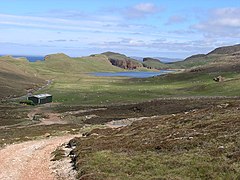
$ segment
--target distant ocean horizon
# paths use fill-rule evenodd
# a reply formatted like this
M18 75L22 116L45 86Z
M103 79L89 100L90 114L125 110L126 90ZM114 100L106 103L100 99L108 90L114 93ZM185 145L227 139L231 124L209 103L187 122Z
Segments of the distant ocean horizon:
M26 59L30 62L43 61L44 60L44 56L12 56L15 58L23 57L28 58Z
M23 55L12 55L12 57L17 58L24 57L30 62L43 61L44 60L44 56L37 56L31 55L33 56ZM0 57L3 56L7 56L5 55L0 55Z

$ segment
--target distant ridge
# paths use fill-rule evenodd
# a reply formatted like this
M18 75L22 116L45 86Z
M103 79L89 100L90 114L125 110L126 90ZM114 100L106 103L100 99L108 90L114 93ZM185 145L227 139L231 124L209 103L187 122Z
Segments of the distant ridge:
M240 44L236 44L238 45L228 46L220 47L215 49L207 54L207 55L216 54L226 54L230 55L234 53L238 53L236 52L240 53Z
M240 44L236 44L238 45L220 47L213 50L206 54L200 54L191 56L187 58L183 61L175 63L178 67L187 68L191 68L192 70L190 71L196 71L217 72L221 72L225 71L230 72L228 71L240 72Z
M144 67L146 67L150 69L157 69L159 70L164 69L168 69L169 67L168 65L162 62L158 59L147 57L143 59L143 63Z
M151 58L160 60L161 62L166 63L170 63L184 60L179 58L175 58L161 57L151 57ZM145 59L146 57L132 56L130 57L139 61L143 61L144 57Z

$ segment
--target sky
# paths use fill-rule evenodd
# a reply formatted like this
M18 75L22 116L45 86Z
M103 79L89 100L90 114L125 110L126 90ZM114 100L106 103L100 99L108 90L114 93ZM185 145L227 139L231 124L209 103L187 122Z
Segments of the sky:
M25 0L0 0L0 54L19 55L45 55L55 53L64 53L74 57L100 53L107 51L112 51L122 53L130 56L184 58L194 54L199 54L206 53L217 47L238 44L240 43L240 0L144 0L67 0L43 0L39 1Z

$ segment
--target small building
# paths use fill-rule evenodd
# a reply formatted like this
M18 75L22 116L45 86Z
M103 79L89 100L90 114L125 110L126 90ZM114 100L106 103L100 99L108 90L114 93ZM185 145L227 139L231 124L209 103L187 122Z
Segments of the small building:
M52 95L48 94L41 94L37 95L33 95L28 97L28 101L29 100L33 101L34 104L40 104L51 103L52 101Z

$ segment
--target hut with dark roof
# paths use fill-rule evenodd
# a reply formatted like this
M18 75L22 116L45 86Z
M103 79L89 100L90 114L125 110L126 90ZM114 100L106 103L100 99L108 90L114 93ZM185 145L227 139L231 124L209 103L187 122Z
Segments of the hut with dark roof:
M40 94L38 95L33 95L28 97L28 100L30 100L35 104L42 104L51 103L52 101L52 95L48 94Z

